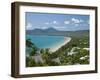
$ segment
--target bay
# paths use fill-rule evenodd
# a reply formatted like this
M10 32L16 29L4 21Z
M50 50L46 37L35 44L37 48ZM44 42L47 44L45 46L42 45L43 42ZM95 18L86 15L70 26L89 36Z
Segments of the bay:
M38 48L51 48L55 46L64 42L65 41L64 36L55 36L41 35L26 35L26 39L30 39Z

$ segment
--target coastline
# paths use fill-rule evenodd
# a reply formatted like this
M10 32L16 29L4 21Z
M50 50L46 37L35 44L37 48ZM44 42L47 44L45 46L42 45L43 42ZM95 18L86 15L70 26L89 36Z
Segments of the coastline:
M69 42L70 42L71 38L72 37L64 37L64 42L62 44L58 44L54 46L52 47L54 48L50 48L50 51L53 52L57 51L57 50Z

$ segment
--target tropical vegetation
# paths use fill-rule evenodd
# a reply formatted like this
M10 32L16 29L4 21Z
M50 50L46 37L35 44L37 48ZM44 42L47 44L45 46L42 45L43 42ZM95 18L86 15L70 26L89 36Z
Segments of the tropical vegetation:
M89 36L87 35L83 36L77 37L72 36L74 37L71 36L71 38L72 38L70 42L66 44L56 51L55 52L51 52L49 48L45 49L40 49L33 43L32 42L30 39L26 39L26 55L27 53L26 60L26 67L30 67L41 66L54 66L69 65L78 65L89 64Z

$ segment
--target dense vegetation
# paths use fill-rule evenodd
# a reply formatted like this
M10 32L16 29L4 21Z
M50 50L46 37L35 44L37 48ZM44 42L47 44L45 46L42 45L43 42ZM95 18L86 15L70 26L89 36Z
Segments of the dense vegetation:
M30 50L28 53L27 57L26 55L26 67L42 66L53 66L64 65L68 65L83 64L89 64L89 50L86 49L89 49L89 35L87 35L89 34L77 37L73 36L69 36L72 38L70 42L63 46L58 50L55 52L50 52L50 49L38 49L34 43L32 43L30 39L27 39L26 41L26 45L27 49L25 50Z

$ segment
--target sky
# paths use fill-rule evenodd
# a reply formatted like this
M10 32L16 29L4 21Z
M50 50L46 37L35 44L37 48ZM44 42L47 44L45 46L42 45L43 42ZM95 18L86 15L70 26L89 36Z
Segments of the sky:
M70 31L85 30L89 30L89 17L90 19L89 15L85 15L71 14L59 14L51 13L53 14L49 13L38 13L30 12L26 12L25 15L25 22L26 30L41 29L53 28L60 31Z

